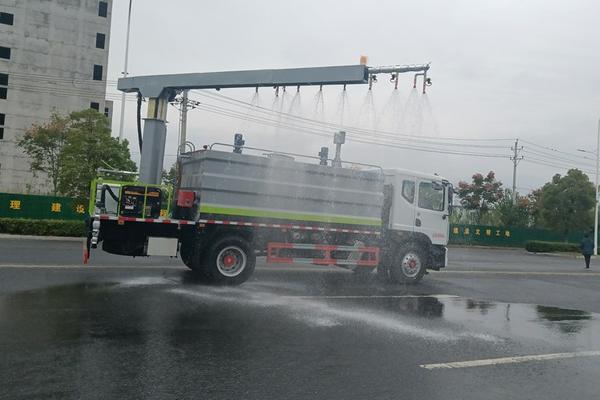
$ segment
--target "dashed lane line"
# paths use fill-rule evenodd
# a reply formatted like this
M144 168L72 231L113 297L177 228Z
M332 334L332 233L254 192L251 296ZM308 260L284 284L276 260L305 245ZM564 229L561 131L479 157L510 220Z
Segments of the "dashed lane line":
M464 368L481 367L497 365L522 363L529 362L554 360L574 358L585 357L591 357L600 356L600 351L581 351L579 352L558 353L535 355L508 357L453 362L420 365L420 367L428 370L445 369L457 369Z

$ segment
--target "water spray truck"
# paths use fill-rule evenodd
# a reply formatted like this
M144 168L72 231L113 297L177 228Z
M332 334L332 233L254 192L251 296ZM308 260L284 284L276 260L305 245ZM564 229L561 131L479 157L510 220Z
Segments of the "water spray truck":
M183 263L205 281L228 285L241 284L252 276L258 256L265 256L268 263L308 264L343 267L361 275L376 270L386 279L398 283L417 283L429 269L439 270L447 265L448 219L452 202L452 184L439 176L345 161L341 157L341 147L345 140L345 132L335 132L336 155L331 160L326 147L314 156L256 148L246 145L241 134L236 134L232 144L216 143L198 150L182 138L177 164L178 176L174 187L160 184L166 136L166 105L182 90L234 87L342 85L372 82L374 73L393 73L417 71L427 83L426 75L429 65L369 68L365 65L351 66L134 77L119 79L119 89L149 98L148 115L144 127L139 175L121 171L99 170L99 177L91 183L89 229L84 255L86 262L91 250L100 247L108 253L134 257L149 256L180 257Z

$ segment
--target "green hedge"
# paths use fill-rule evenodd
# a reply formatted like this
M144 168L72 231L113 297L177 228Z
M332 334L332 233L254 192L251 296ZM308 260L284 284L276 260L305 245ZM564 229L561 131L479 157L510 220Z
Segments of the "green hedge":
M546 253L555 252L580 252L580 245L575 243L554 242L540 241L528 241L525 247L527 251L532 252L542 252Z
M13 234L43 236L57 236L84 237L87 231L84 221L58 220L40 220L22 219L0 218L0 233Z

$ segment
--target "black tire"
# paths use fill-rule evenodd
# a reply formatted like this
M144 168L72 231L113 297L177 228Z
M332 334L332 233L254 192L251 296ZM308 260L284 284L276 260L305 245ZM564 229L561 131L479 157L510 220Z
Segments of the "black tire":
M362 278L366 278L370 276L374 270L375 268L376 267L366 266L359 266L361 265L357 266L352 270L355 276Z
M377 266L363 265L354 265L352 269L354 275L362 279L366 279L367 278L372 274L376 267ZM365 261L369 260L370 254L366 253L361 254L361 260Z
M244 283L252 274L255 268L256 258L255 252L253 246L245 239L238 236L224 236L214 241L206 251L203 260L203 269L210 282L223 285L238 285Z
M194 244L191 239L186 239L181 242L180 249L180 257L182 261L189 269L194 270L193 264Z
M199 236L194 236L183 241L181 252L182 260L186 266L192 270L198 280L204 282L208 281L208 274L206 268L206 262L205 257L206 251L205 247L207 243Z
M428 253L419 244L413 243L407 243L398 247L393 258L393 265L388 267L390 280L395 283L411 284L415 284L419 282L425 274L429 261Z
M377 279L383 282L388 282L390 281L389 268L390 267L384 266L381 262L377 267L376 271L377 277Z

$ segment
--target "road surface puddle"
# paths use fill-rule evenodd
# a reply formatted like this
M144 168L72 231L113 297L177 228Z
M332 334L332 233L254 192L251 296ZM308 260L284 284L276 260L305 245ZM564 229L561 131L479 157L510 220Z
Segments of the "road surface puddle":
M277 325L289 327L301 325L300 329L373 332L414 337L439 342L455 342L469 340L492 343L511 341L567 345L571 347L600 348L600 319L597 314L548 306L482 301L447 295L405 295L399 294L355 295L298 295L296 290L287 295L270 291L269 286L248 284L238 288L226 288L187 284L159 277L142 277L113 283L68 285L17 293L0 297L0 333L4 341L20 341L24 338L50 340L61 338L94 337L117 337L135 334L150 329L148 321L172 320L180 317L192 322L191 327L199 323L217 327L226 331L234 325L256 326L262 333Z

